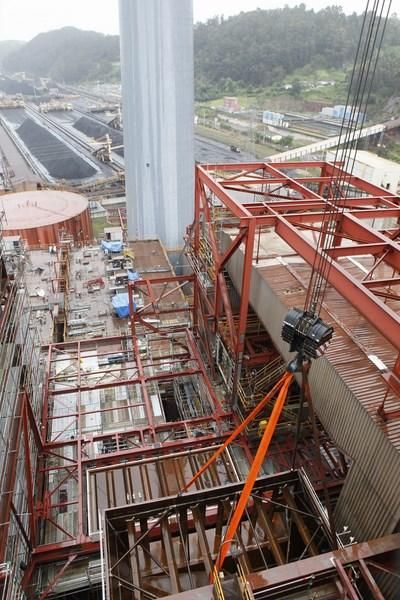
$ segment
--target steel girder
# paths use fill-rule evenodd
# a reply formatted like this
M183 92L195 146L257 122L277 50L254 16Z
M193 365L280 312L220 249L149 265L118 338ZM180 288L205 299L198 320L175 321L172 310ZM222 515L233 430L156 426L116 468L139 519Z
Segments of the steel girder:
M216 272L213 296L202 293L204 304L217 323L224 312L229 322L232 309L219 278L225 264L241 244L244 257L241 290L240 318L238 326L229 328L238 368L242 351L256 233L271 227L308 264L313 265L317 254L319 269L326 270L328 283L357 309L395 349L400 357L400 340L399 287L400 257L400 198L387 190L346 173L337 165L321 161L286 163L260 163L196 166L196 200L195 221L189 236L194 256L201 256L201 238L205 231L204 222L208 225L207 236L216 238L218 230L232 231L232 241L228 249L221 250L217 243L211 244ZM333 203L338 209L336 220L334 243L333 247L318 246L306 230L318 232L326 226ZM364 278L357 279L340 258L367 255L372 258L373 264ZM333 199L326 191L337 180L345 183L346 191L342 197ZM400 377L400 362L394 355L393 377ZM287 194L283 199L278 196L283 187ZM300 177L293 176L293 170L302 171ZM376 275L378 271L385 271L384 277ZM222 216L214 217L218 208ZM254 202L249 202L249 195L254 196ZM201 284L196 287L201 296Z

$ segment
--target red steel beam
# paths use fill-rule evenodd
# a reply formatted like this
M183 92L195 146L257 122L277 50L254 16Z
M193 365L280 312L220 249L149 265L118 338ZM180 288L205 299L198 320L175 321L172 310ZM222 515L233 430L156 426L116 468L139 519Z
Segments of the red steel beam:
M192 369L188 369L184 371L178 371L170 373L160 373L153 375L142 375L141 370L139 366L134 370L138 370L139 376L126 379L116 380L88 385L81 385L81 387L71 387L63 389L50 390L48 395L52 396L69 395L67 394L80 391L83 392L104 389L121 386L125 386L139 384L144 380L148 382L152 381L173 379L175 377L188 375L191 376L200 372L200 368ZM48 421L52 419L58 417L49 417ZM144 367L149 366L144 363ZM73 413L76 414L83 414L81 413Z
M203 184L205 184L208 189L216 194L216 195L232 212L234 216L241 217L247 217L251 216L247 209L243 207L232 199L232 198L217 181L208 175L203 167L197 166L196 168L198 180Z
M319 263L319 268L328 272L327 280L342 296L358 309L363 316L377 328L380 333L400 352L400 316L372 293L360 282L336 262L331 262L322 254ZM301 256L312 266L314 262L315 252L315 246L283 217L279 217L276 232Z
M248 574L247 578L254 593L258 590L273 591L276 587L298 582L305 581L309 578L314 581L324 574L328 575L337 573L332 560L338 560L345 566L352 564L356 565L361 558L369 564L371 558L380 556L384 559L391 554L400 551L400 534L393 534L369 541L351 545L341 549L296 561L285 565L273 567L267 570Z
M363 281L363 285L368 288L383 287L389 287L393 286L400 285L400 277L395 277L391 279L386 278L382 279L375 279L365 280Z
M232 393L232 397L236 400L237 387L240 379L245 345L245 335L247 327L247 321L249 309L250 291L250 287L252 272L255 235L255 224L254 220L249 220L247 234L245 240L245 245L243 266L242 275L242 282L240 294L240 302L239 321L235 349L236 357L233 376Z
M29 533L31 546L34 547L36 540L36 518L34 502L34 485L32 477L32 464L30 450L29 430L28 423L29 421L27 403L27 394L25 393L23 404L23 411L22 415L23 427L24 449L25 459L25 467L27 491L27 497L29 516L29 526L30 524Z
M365 581L374 599L375 600L385 600L383 595L380 590L365 561L364 559L360 558L358 565L363 578Z
M245 237L247 232L246 228L245 230L240 230L239 234L238 234L224 254L219 260L218 268L223 268L227 261L229 260L236 250L240 245Z
M364 255L374 255L379 254L384 251L388 248L387 244L376 242L378 243L364 244L352 245L334 246L326 248L322 248L324 252L328 253L331 258L345 257L349 256Z
M261 181L269 181L265 176L266 172L279 180L288 181L289 185L328 209L330 203L316 193L309 190L300 183L281 170L311 167L324 168L326 174L343 178L347 182L350 178L339 167L326 163L308 163L259 164L257 168L254 164L234 166L225 169L225 165L215 166L215 175L204 170L200 170L202 182L206 187L213 190L223 205L227 206L235 216L240 217L240 225L244 226L254 219L257 226L274 226L277 234L311 265L314 264L316 248L298 228L300 223L323 223L328 219L325 211L315 211L316 204L311 208L307 208L307 202L296 199L291 203L286 201L281 207L285 211L297 210L286 214L280 214L280 201L252 205L247 202L245 208L252 218L244 217L239 201L230 196L226 202L227 190L221 191L212 180L213 176L220 177L221 172L239 169L246 171L258 170ZM363 252L369 250L377 254L384 252L383 262L400 272L400 245L389 237L362 222L367 219L384 218L388 217L400 219L400 209L398 197L379 187L354 177L351 182L360 190L379 198L383 197L391 202L390 208L376 208L361 210L347 210L338 214L341 234L364 245ZM400 351L400 316L369 290L367 285L357 280L339 263L331 260L324 251L319 250L321 258L320 269L327 269L329 283L346 299L360 311L396 349ZM332 255L349 255L349 250L345 247L332 249ZM360 253L360 247L353 246L352 253ZM252 184L258 185L255 177ZM365 202L363 197L356 202ZM230 182L236 182L233 177ZM265 211L262 216L259 211ZM239 173L238 178L243 178ZM367 196L365 203L369 200Z
M378 218L382 219L387 218L400 218L400 208L384 208L382 209L368 209L348 212L338 215L338 219L342 219L348 221L352 217L358 221L353 222L354 227L365 228L358 220L367 219L373 220ZM319 223L326 222L328 218L327 214L323 212L314 212L292 212L284 215L287 220L294 223ZM267 225L271 226L275 224L274 214L280 214L275 209L273 200L269 203L264 203L266 215L257 216L257 225ZM391 240L387 237L388 244ZM363 228L363 234L367 233ZM380 233L376 230L374 230L376 234ZM368 241L368 236L365 240Z
M327 205L333 205L329 200L298 198L293 199L275 200L273 202L274 209L278 212L293 211L309 209L310 210L324 210ZM383 197L350 197L348 198L340 198L335 201L335 206L350 208L361 207L376 207L399 208L391 199ZM265 202L243 203L243 205L253 214L258 211L265 212ZM247 190L240 190L243 192L249 191Z
M346 571L341 562L337 557L333 557L332 561L338 573L340 581L345 591L345 597L351 600L359 600L359 596L354 587L346 572Z
M385 196L392 197L398 201L398 197L393 193L386 189L371 183L361 178L347 173L341 168L330 163L326 163L326 172L333 177L337 177L347 184L347 182L351 181L352 185L372 195L381 195Z

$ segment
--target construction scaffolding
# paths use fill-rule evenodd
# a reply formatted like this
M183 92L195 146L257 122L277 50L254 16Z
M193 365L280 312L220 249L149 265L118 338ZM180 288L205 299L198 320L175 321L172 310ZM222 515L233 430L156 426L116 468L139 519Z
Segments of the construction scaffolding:
M263 164L197 167L195 222L188 230L186 249L192 273L176 276L160 243L153 240L130 243L129 255L101 256L95 247L72 249L68 240L60 241L47 272L60 313L53 313L60 325L55 341L40 346L24 285L23 264L36 265L21 246L1 248L1 435L1 593L8 600L23 592L29 598L62 598L72 593L78 598L106 599L170 597L196 588L197 597L237 598L294 597L305 589L328 598L374 590L375 598L394 585L370 572L385 568L388 579L398 534L361 548L362 561L351 553L351 539L358 524L353 512L345 512L355 497L353 480L361 465L377 490L379 469L371 470L348 445L347 422L336 425L336 417L358 402L345 391L355 377L341 351L350 347L346 309L336 292L351 301L367 298L363 312L375 325L362 323L364 339L357 345L357 360L364 376L358 394L370 380L376 404L363 404L364 413L355 413L360 424L373 412L377 439L373 454L383 473L385 444L396 444L398 360L399 347L388 324L398 327L398 237L399 198L353 178L342 222L337 224L337 244L330 251L334 256L325 319L342 319L335 329L340 342L316 362L316 370L332 363L343 382L335 389L331 371L322 380L310 373L310 390L316 394L317 415L313 415L295 378L237 530L221 566L221 544L274 409L266 405L254 421L247 418L282 377L289 357L280 341L281 319L265 281L290 305L303 297L315 236L323 224L324 185L338 166L317 162L274 166ZM118 334L81 339L70 332L86 318L76 305L101 303L108 278L119 278L128 262L139 276L122 284L128 297L129 318L118 322ZM334 550L326 512L326 493L338 517L338 551ZM379 518L379 501L370 512L375 535L358 539L371 539L392 532ZM381 372L365 357L372 339L377 356L383 350L387 370ZM395 526L397 513L393 490L385 496L385 519ZM206 470L198 472L243 423L243 431ZM328 420L324 411L342 397L347 399ZM317 404L326 380L330 398ZM194 479L196 487L183 491ZM398 459L388 454L391 466ZM351 529L343 529L348 517ZM337 561L328 569L327 560Z
M19 243L14 247L5 247L0 231L0 436L0 562L2 566L0 570L0 594L6 599L17 598L21 591L19 585L25 567L29 561L32 548L31 540L34 533L34 510L33 501L38 449L28 423L39 419L42 397L43 367L41 360L41 348L36 329L31 326L31 312L23 279L25 255L23 246Z
M400 253L398 247L399 200L396 195L358 178L344 173L339 166L324 162L313 161L276 164L263 163L196 166L195 223L189 228L187 237L188 259L196 276L195 297L203 347L210 348L210 337L219 334L232 361L231 387L233 400L235 400L243 365L250 307L250 281L253 267L265 258L260 252L260 240L265 233L275 231L275 236L270 235L271 251L267 258L299 256L309 264L313 265L316 249L316 236L323 227L329 201L324 193L334 177L344 177L347 188L344 197L337 199L337 205L347 207L336 224L335 245L325 253L320 249L322 265L333 259L330 267L328 282L366 318L396 350L398 356L389 367L388 382L393 387L399 390L398 378L400 371L400 319L397 313L398 294L393 291L393 286L399 286ZM240 300L236 307L229 289L230 272L226 268L240 249L240 270L236 269L237 278L236 289ZM361 280L355 277L343 259L366 255L371 258Z
M167 596L207 585L214 568L214 563L221 550L222 535L243 489L238 477L231 483L225 483L222 487L215 478L212 489L207 490L200 484L199 489L180 496L172 496L154 501L146 501L123 508L107 509L104 514L105 545L107 581L107 594L110 599L144 598ZM302 472L293 471L260 478L255 482L251 502L247 509L226 567L228 571L235 572L237 563L245 577L250 573L261 568L267 569L309 556L315 556L330 547L326 531L326 519L322 506L310 492L312 487ZM229 594L226 598L237 597Z

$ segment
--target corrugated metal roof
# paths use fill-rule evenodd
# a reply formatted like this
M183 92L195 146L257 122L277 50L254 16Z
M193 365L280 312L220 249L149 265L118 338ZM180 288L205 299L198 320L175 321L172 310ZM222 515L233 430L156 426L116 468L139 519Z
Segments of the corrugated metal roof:
M322 313L322 317L333 324L335 331L333 340L326 352L326 356L349 388L353 392L374 421L389 438L396 448L400 450L400 416L384 421L376 412L386 395L385 410L389 413L400 408L400 400L388 387L380 371L368 357L368 355L377 355L390 369L394 365L397 355L393 346L351 305L338 294L330 285L327 289L324 303L325 309ZM290 273L286 266L282 265L263 267L259 269L277 295L289 307L303 305L305 296L305 288L299 285L299 281L303 281L306 287L310 274L310 267L301 261L290 265Z
M376 413L386 394L385 411L400 409L400 399L390 392L381 373L375 364L368 358L369 354L377 355L388 367L392 367L397 356L393 346L382 337L373 326L333 289L328 287L322 318L334 325L334 338L323 357L313 362L310 373L310 388L316 410L325 428L335 443L353 462L339 499L336 512L338 526L349 525L358 540L367 539L392 532L400 518L400 505L396 491L400 488L400 417L390 417L386 422ZM274 257L261 260L258 266L254 265L251 279L250 302L269 333L276 346L285 358L289 360L288 346L281 339L282 319L290 307L303 307L311 268L301 259L282 246L281 259L279 255L279 248L274 240ZM233 282L239 287L244 254L240 251L234 254L228 266ZM262 255L267 256L269 248L269 233L262 236Z
M63 191L46 190L42 191L29 191L4 195L2 206L5 212L5 218L3 224L4 231L37 228L65 221L84 212L88 206L88 201L84 196L74 193Z

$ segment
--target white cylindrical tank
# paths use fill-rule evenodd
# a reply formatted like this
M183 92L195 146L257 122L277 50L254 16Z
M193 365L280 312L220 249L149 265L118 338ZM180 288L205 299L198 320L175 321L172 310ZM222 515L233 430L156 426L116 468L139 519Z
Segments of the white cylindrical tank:
M120 0L120 16L122 83L128 232L129 239L158 238L170 249L182 247L185 229L193 220L194 145L193 70L193 15L192 0Z

